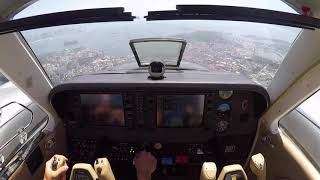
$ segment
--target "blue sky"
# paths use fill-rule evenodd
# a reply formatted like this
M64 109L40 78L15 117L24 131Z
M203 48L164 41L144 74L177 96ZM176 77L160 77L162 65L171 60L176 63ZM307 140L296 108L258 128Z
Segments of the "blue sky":
M227 5L249 7L268 9L281 11L295 13L291 8L280 0L39 0L19 13L15 18L20 18L35 15L69 10L86 9L91 8L114 7L125 7L125 11L133 12L133 15L137 16L142 17L146 15L148 11L157 10L173 10L177 4L206 4L223 5Z

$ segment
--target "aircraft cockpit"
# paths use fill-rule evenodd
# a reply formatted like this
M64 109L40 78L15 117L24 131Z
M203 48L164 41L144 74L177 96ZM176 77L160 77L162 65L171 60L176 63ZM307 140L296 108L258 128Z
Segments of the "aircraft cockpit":
M52 89L50 96L50 101L66 126L69 163L75 163L84 162L89 163L100 157L107 157L112 165L114 173L117 179L127 179L135 176L135 169L132 162L136 152L143 150L150 152L157 158L158 162L155 177L173 177L187 179L198 179L203 162L215 162L218 170L221 171L223 166L230 164L238 164L245 165L254 140L261 115L268 107L270 102L268 94L263 88L252 83L241 75L214 75L207 72L181 72L178 66L166 69L162 75L164 79L152 79L153 71L160 73L163 66L159 65L137 74L133 73L128 74L118 73L105 75L97 73L78 77L68 83L59 85ZM138 40L156 46L166 47L164 43L172 43L174 40L152 39ZM161 57L169 61L171 57L182 57L180 48L176 54L171 53L169 57ZM136 54L147 58L146 54ZM163 62L165 68L167 66L166 61Z
M278 0L258 1L232 0L218 2L209 0L185 1L109 1L91 0L90 3L79 0L52 2L48 0L31 1L25 0L0 0L0 179L87 180L183 180L269 180L320 179L319 130L320 125L318 107L320 96L319 91L320 4L313 1L297 0L282 1Z

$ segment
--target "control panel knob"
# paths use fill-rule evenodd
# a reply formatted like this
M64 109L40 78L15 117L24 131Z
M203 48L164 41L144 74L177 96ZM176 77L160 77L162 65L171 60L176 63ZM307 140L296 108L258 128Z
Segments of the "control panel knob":
M218 122L217 121L216 127L216 131L220 133L224 132L228 129L229 123L228 121L222 120Z
M158 150L162 149L162 144L160 143L155 143L154 145L154 149Z

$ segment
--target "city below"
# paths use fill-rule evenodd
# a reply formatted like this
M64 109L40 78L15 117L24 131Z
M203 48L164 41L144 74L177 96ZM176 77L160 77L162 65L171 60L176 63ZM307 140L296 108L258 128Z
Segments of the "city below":
M290 47L290 43L278 40L263 39L253 36L234 36L231 34L216 32L204 31L193 32L193 33L177 35L177 37L185 39L188 43L183 56L182 61L194 63L206 68L211 72L224 72L239 73L243 75L266 88L270 83ZM116 70L121 65L136 62L132 53L125 52L120 56L111 56L102 49L83 47L76 41L64 41L65 50L45 54L38 57L45 70L55 85L79 75L101 71Z

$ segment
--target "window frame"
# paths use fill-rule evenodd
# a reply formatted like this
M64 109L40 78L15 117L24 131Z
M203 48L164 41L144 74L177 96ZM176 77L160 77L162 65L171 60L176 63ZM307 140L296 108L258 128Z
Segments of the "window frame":
M301 103L295 108L278 121L278 128L282 131L284 131L301 150L317 169L320 170L320 154L317 150L317 147L320 147L320 128L317 123L313 122L315 121L308 115L306 111L302 110L301 105L311 98L313 98L316 93L320 93L320 90L317 90L316 92L309 96Z

